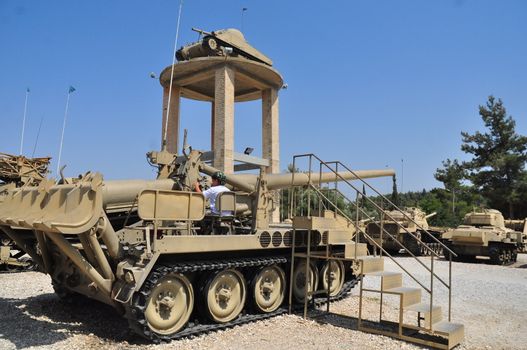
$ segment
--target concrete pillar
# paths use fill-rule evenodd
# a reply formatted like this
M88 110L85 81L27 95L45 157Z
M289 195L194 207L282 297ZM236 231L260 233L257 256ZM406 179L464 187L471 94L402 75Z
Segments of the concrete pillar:
M172 85L172 93L170 97L170 108L168 118L168 125L166 122L168 105L169 95L169 87L164 87L163 92L162 129L162 143L165 133L165 126L167 127L167 131L166 135L167 139L167 151L173 153L178 153L179 132L180 124L180 94L181 90L179 86Z
M267 169L268 173L280 173L279 154L279 106L278 91L275 89L267 89L262 91L262 157L269 160L271 164Z
M267 173L280 173L279 152L279 107L278 90L274 89L267 89L262 91L262 158L270 160L270 166L266 168ZM272 222L276 223L280 221L279 214L279 205L272 214Z
M234 80L235 72L226 65L217 69L215 73L214 128L213 136L214 142L214 167L222 170L227 173L234 173L233 153L234 145Z
M215 133L215 103L213 102L211 102L211 139L210 150L214 151L215 147L214 137Z

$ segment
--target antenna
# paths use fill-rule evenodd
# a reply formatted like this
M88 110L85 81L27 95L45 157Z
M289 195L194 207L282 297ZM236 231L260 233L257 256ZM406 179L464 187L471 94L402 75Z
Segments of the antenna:
M61 139L58 158L57 167L57 176L60 172L60 169L61 155L63 147L63 142L66 124L69 105L70 96L70 94L77 90L72 86L70 86L68 91L66 104L62 130Z
M401 193L403 193L404 183L404 160L405 159L401 158L401 184L400 189L401 187Z
M29 87L28 89L27 87L26 91L24 107L23 119L22 128L21 140L20 147L20 155L22 155L23 151L23 147L25 130L25 126L27 111L28 99L30 91Z
M33 158L37 147L39 136L41 131L41 127L43 122L43 118L45 118L42 116L40 121L38 130L34 146L33 151L31 157L32 158Z
M241 30L243 34L244 26L244 14L248 9L247 7L243 7L241 10Z
M171 74L170 79L169 92L167 104L167 109L165 119L164 131L163 135L162 146L162 150L166 150L167 142L167 135L169 116L171 102L173 81L174 68L176 57L177 45L179 33L180 21L183 3L183 0L181 0L180 3L177 22L176 35L174 45L174 50L172 60ZM177 132L179 133L179 129ZM176 147L177 150L177 144Z

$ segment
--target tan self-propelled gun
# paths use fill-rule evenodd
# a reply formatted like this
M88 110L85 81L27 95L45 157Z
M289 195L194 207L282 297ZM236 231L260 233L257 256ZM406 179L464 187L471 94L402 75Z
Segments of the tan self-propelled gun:
M396 253L400 250L402 246L414 255L417 256L430 254L430 250L435 251L440 255L442 249L440 243L436 243L441 239L442 232L437 229L429 228L428 220L437 214L434 212L427 215L424 211L419 208L411 207L404 208L404 213L396 210L382 212L384 220L368 223L366 229L367 233L380 245L390 253ZM382 230L388 231L392 236L380 234ZM423 243L423 245L419 245L414 237L418 237ZM426 249L424 245L427 245L430 249ZM424 231L428 232L425 235ZM435 241L432 237L436 238Z
M306 263L300 260L291 277L290 264L293 225L270 224L273 202L270 191L283 188L347 179L392 176L393 170L383 170L313 174L310 178L301 174L227 174L227 182L233 191L221 194L217 200L220 211L229 211L234 214L224 217L208 214L203 194L189 191L194 182L203 180L202 174L211 174L217 170L204 163L199 151L191 151L186 157L179 157L163 152L149 153L149 159L160 167L158 180L138 180L104 181L101 175L88 173L72 184L51 185L45 181L37 188L21 188L10 191L0 209L0 228L30 254L43 270L51 276L54 287L59 295L79 293L112 305L124 313L134 331L151 340L165 340L271 316L285 311L283 304L289 281L293 276L293 293L298 303L304 299ZM319 278L320 272L331 268L330 297L340 298L357 282L349 263L329 264L321 262L310 266L309 289L328 289L328 279ZM312 250L323 250L329 239L343 255L346 245L353 244L355 231L326 213L316 221L333 223L328 232L312 231ZM296 230L297 246L304 250L308 230Z

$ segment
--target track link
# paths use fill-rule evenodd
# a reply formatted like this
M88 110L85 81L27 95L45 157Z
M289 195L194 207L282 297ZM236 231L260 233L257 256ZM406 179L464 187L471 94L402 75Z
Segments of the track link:
M143 337L155 343L164 342L168 342L182 338L195 336L229 328L247 323L266 319L289 312L286 307L282 307L270 313L244 313L234 320L229 322L220 324L216 323L201 323L197 320L192 321L187 324L186 328L172 335L162 335L152 332L149 328L145 319L144 314L146 307L146 302L152 289L162 277L169 273L179 272L179 273L215 271L232 268L239 269L270 266L276 264L280 265L289 263L289 259L283 256L278 256L274 257L252 258L221 260L214 260L174 263L175 264L161 264L155 267L150 274L140 290L133 295L130 308L126 314L131 330ZM346 295L358 282L361 278L356 278L345 282L340 293L329 300L334 301L343 299ZM319 307L323 305L327 302L327 297L316 297L309 304ZM296 312L301 308L294 308Z

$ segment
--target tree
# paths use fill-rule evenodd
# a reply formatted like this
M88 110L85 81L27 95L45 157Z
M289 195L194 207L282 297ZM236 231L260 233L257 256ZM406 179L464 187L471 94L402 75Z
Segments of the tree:
M458 160L452 160L448 159L442 162L443 168L436 169L436 173L434 175L435 179L443 183L445 188L451 191L458 190L462 185L462 181L466 176L466 172L464 168L464 165L459 163Z
M397 187L396 180L396 175L393 175L392 180L393 184L392 185L392 191L391 198L390 198L393 204L394 203L397 207L399 204L399 199Z
M508 211L510 219L514 217L514 206L520 204L520 194L525 186L525 165L527 161L527 137L517 134L515 130L515 122L511 116L507 116L506 110L501 99L496 100L493 96L489 96L486 106L479 106L479 113L488 132L482 133L478 131L473 134L462 132L462 144L461 149L465 152L473 155L472 160L463 164L467 171L467 177L474 185L481 195L487 198L491 206L504 212Z
M456 207L455 203L456 199L456 195L460 196L459 195L462 190L463 185L462 184L463 179L466 177L466 172L463 164L461 164L456 160L453 161L449 159L442 162L444 168L438 168L434 175L435 179L443 183L446 191L449 191L452 198L452 213L455 217Z

